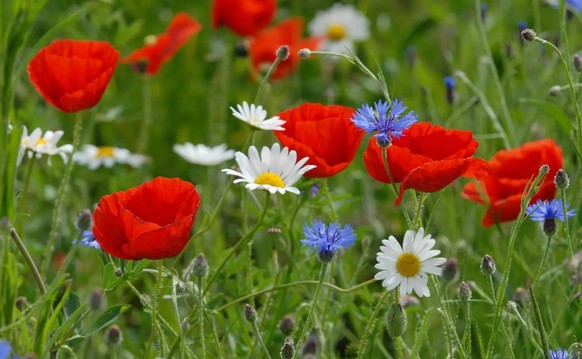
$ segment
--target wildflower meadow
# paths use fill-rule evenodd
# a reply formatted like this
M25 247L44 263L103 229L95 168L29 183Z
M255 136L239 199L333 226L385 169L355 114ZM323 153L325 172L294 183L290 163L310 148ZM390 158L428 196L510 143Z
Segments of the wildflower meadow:
M282 0L135 1L125 0L2 0L0 10L0 359L25 358L329 358L582 358L582 2L573 0L314 1Z

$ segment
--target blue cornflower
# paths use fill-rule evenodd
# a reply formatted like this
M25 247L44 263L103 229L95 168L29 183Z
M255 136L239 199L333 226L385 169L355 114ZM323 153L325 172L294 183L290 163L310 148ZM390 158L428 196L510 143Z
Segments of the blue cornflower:
M568 350L559 349L557 350L550 350L550 359L567 359L569 358L568 354Z
M567 0L566 2L574 11L578 12L582 12L582 0Z
M352 226L348 224L342 228L340 224L334 222L329 224L329 227L319 220L315 220L310 226L305 223L304 230L305 239L301 240L303 244L317 250L319 259L324 262L328 262L332 260L336 252L342 247L348 247L354 244L356 237Z
M528 27L527 24L527 22L522 20L523 21L518 22L518 28L519 32L520 32L524 30Z
M534 204L530 205L526 210L526 212L530 217L533 221L542 222L549 219L558 219L561 221L565 221L566 216L569 218L575 216L575 210L568 210L565 216L563 210L562 199L554 199L550 201L544 200L545 201L539 200ZM571 205L566 204L566 210Z
M0 339L0 359L18 359L18 356L11 356L12 350L12 348L10 344L6 341Z
M86 246L98 249L102 249L101 248L99 244L96 240L92 232L93 231L84 231L83 230L81 239L78 242L79 245Z
M395 99L391 106L388 102L379 101L375 103L373 108L367 104L363 104L354 115L351 120L358 128L365 130L367 134L377 132L374 136L377 141L379 146L384 147L388 146L391 142L391 138L398 138L403 136L403 131L409 127L417 121L417 117L412 110L403 116L402 116L407 107L403 103Z
M444 76L444 83L447 89L453 89L455 86L455 82L454 77L450 76L446 76L445 78Z

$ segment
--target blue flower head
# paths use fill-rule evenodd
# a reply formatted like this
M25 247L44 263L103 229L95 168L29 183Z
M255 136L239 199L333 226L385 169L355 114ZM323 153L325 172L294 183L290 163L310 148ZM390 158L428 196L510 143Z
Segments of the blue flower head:
M522 20L522 22L521 20L518 24L519 33L520 32L524 30L528 27L527 24L527 22Z
M563 222L567 216L567 218L573 217L575 214L575 210L570 210L564 215L563 208L562 199L554 199L550 201L544 200L545 201L539 200L534 204L530 205L526 210L527 215L529 215L532 220L538 222L543 222L550 219L558 219ZM566 209L569 208L570 204L566 204Z
M84 231L83 230L81 239L76 243L80 245L91 247L97 249L101 249L101 248L99 244L96 240L92 232L93 231Z
M356 112L351 120L358 128L365 130L368 134L376 132L374 136L378 142L379 146L384 147L388 146L393 138L398 138L403 136L403 131L409 127L417 121L417 117L412 110L403 116L403 114L407 108L401 101L395 100L391 105L387 102L380 100L375 103L373 108L367 104L363 104Z
M569 359L568 354L568 350L559 349L557 350L550 350L550 359Z
M455 82L454 77L450 76L446 76L445 78L444 76L444 83L447 89L453 89L455 86Z
M331 261L338 250L342 247L348 247L354 244L356 237L352 226L348 224L342 228L340 224L334 222L329 224L329 227L319 220L315 220L310 226L305 223L304 230L304 234L306 238L300 241L312 249L317 250L318 256L322 261L327 262Z
M568 5L575 11L578 12L582 12L582 0L567 0L566 3Z
M12 351L12 347L11 346L8 342L1 339L0 340L0 359L16 359L19 357L15 356L11 356Z

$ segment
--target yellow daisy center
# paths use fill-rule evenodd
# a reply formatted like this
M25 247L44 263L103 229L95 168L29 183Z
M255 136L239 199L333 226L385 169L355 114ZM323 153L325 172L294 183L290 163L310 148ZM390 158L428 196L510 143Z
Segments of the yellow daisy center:
M45 145L49 143L43 138L39 138L34 144L35 147L41 145Z
M404 253L398 257L396 267L397 265L397 270L402 276L407 277L413 277L419 273L421 265L419 258L415 254L411 253Z
M114 148L110 146L101 146L103 147L98 147L96 156L97 158L106 157L114 157Z
M346 30L344 26L344 25L337 23L333 23L328 26L327 31L327 36L330 40L337 41L341 40L342 39L346 36Z
M255 179L255 183L263 185L267 184L272 186L281 188L285 187L285 185L283 179L278 175L274 173L266 172L259 176Z

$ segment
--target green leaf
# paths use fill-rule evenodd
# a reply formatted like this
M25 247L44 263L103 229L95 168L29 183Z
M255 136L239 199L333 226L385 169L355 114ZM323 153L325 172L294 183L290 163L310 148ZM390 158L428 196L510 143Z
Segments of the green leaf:
M80 300L78 296L73 292L71 292L64 306L64 312L67 317L70 317L80 306Z
M115 305L110 307L102 313L86 332L83 335L87 337L90 336L98 331L114 322L120 315L130 308L130 305Z

